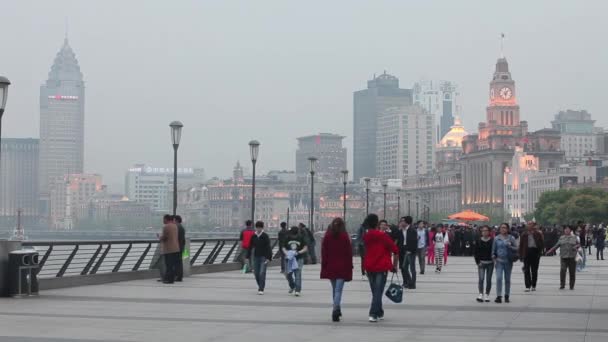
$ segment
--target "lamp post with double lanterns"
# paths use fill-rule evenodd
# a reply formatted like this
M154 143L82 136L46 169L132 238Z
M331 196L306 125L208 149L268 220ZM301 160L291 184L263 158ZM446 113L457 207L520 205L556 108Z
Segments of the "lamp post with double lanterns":
M346 221L346 215L347 207L346 203L347 199L346 200L347 192L348 175L349 171L348 170L345 170L341 171L342 175L343 189L343 219L345 223Z
M381 183L381 185L383 189L383 219L386 219L387 203L387 190L388 184L387 180L383 180Z
M312 232L314 232L314 177L316 169L316 164L318 159L315 157L310 157L308 158L310 165L310 181L311 185L310 187L311 191L310 200L310 204L309 215L310 213L309 222L309 227Z
M177 211L177 172L178 168L177 167L178 164L177 159L177 153L181 138L181 132L184 125L179 121L174 121L170 123L172 143L174 151L174 162L173 197L173 215L176 215Z
M256 200L255 196L256 184L256 165L258 157L260 144L257 140L253 140L249 142L250 151L250 155L252 163L252 193L251 216L251 221L254 222L255 220L255 208Z
M10 84L11 84L9 80L5 77L4 76L0 76L0 145L1 147L2 127L2 118L4 113L8 95L8 89ZM0 165L1 163L1 148L0 149Z
M366 188L365 187L366 193L366 216L369 215L369 202L370 184L371 178L367 177L363 179L364 180Z
M403 190L401 189L397 189L397 223L400 219L401 213L401 194Z

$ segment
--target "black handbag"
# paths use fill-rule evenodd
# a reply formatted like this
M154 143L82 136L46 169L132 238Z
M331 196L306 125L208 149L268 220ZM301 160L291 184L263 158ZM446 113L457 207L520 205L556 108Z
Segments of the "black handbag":
M397 282L396 284L393 280L396 274L394 272L391 278L391 283L385 293L385 296L395 303L402 303L403 299L403 288L401 284L399 284L399 277L397 274Z

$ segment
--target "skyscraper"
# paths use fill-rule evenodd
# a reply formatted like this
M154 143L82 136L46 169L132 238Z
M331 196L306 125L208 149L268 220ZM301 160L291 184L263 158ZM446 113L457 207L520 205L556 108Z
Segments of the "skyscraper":
M442 139L445 134L449 131L454 124L454 117L461 117L460 93L456 84L448 81L430 81L427 80L418 82L414 86L413 91L414 103L419 105L434 116L436 121L439 121L437 136L438 141Z
M6 138L1 141L2 159L0 171L0 226L10 226L14 225L18 210L21 210L22 217L25 225L35 224L38 216L38 202L39 198L38 187L38 175L39 143L39 139L28 139Z
M296 152L296 176L301 179L306 179L309 174L310 166L309 157L315 157L318 159L316 172L318 179L328 182L340 182L341 176L341 171L346 169L347 165L347 150L341 145L344 137L340 135L327 133L321 133L321 134L302 137L298 138L298 149Z
M82 74L77 59L66 38L63 45L57 54L48 76L48 80L40 87L40 160L39 164L40 190L42 199L47 202L43 208L44 214L48 214L51 186L59 179L63 179L66 174L79 174L83 172L84 156L84 116L85 88Z
M377 124L379 115L384 112L387 108L394 107L408 106L412 104L412 93L411 89L403 89L399 88L399 81L397 77L387 74L385 71L382 75L375 77L367 82L367 89L354 92L354 124L353 145L354 149L353 153L354 171L353 179L356 181L364 177L376 177L376 146Z
M430 173L434 169L435 151L435 125L434 116L418 105L388 108L382 112L378 119L376 147L376 177L383 179L402 179L408 176Z
M565 157L567 161L582 161L589 157L593 154L598 152L597 139L594 134L596 130L594 126L595 120L592 121L591 114L584 110L580 111L572 110L561 111L555 115L555 120L551 122L554 130L555 129L561 132L561 148L565 153Z

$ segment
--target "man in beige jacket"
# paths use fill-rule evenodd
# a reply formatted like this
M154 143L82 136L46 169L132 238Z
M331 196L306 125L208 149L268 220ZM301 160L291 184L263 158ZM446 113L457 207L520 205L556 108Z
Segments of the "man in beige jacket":
M164 215L163 220L164 225L162 231L162 232L159 236L161 254L164 258L166 270L163 283L168 284L174 283L176 275L176 269L180 256L181 258L178 237L178 228L174 221L173 215Z

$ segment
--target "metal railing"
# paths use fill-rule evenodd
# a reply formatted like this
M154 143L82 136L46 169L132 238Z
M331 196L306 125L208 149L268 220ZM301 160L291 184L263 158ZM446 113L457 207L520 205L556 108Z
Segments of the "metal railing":
M82 276L123 272L133 272L158 268L158 262L160 255L159 240L104 240L102 241L23 241L22 246L36 249L40 255L40 267L38 275L40 279L58 278L68 276ZM235 263L240 253L240 241L236 239L214 239L189 239L190 266L194 268L206 265ZM272 242L275 259L280 254L276 238Z

